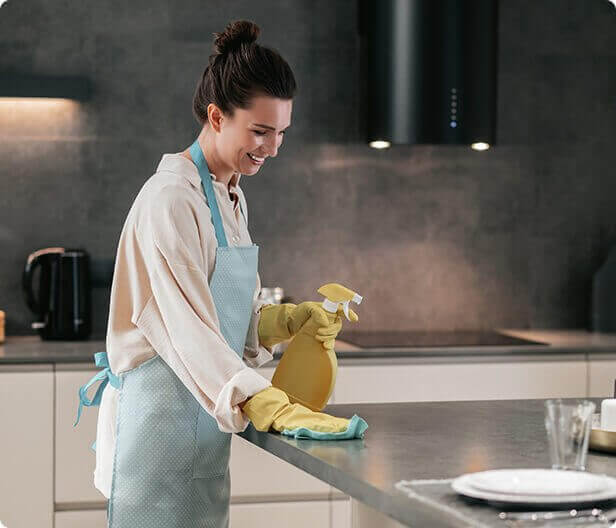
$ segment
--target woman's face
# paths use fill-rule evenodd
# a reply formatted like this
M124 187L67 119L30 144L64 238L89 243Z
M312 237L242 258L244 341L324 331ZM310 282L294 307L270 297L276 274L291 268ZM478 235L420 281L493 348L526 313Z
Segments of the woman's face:
M252 99L252 105L247 109L235 109L233 116L222 116L220 123L220 131L216 136L217 150L221 159L235 171L245 175L255 175L261 166L265 163L268 157L275 157L283 141L285 129L290 126L292 107L292 100L287 100L266 96L257 96Z

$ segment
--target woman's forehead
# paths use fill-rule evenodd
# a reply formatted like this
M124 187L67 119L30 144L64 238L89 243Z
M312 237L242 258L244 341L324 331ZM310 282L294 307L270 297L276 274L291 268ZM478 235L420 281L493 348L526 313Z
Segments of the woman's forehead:
M246 109L239 109L238 112L242 115L243 119L254 124L260 124L279 129L284 129L290 125L292 106L292 100L281 99L268 96L257 96L252 99L252 103L250 107Z

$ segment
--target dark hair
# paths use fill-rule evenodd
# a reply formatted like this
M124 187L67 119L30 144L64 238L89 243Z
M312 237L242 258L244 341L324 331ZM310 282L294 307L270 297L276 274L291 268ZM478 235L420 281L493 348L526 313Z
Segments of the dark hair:
M265 95L283 99L292 99L296 90L296 82L291 68L278 52L255 42L260 32L259 27L253 22L242 20L229 23L224 32L214 34L214 52L209 58L209 62L196 89L193 100L193 113L201 125L208 122L207 110L208 104L215 103L225 114L232 115L235 108L248 108L254 96Z

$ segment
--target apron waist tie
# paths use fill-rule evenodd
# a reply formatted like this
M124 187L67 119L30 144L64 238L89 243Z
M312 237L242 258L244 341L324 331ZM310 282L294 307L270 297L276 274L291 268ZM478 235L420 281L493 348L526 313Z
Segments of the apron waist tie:
M103 392L108 382L115 388L121 389L121 381L119 377L113 374L109 366L108 359L106 352L99 352L94 355L96 367L105 367L96 374L84 385L79 390L79 404L77 418L73 426L76 426L79 422L81 415L84 406L88 407L93 406L100 406ZM90 387L99 381L101 382L92 400L88 399L87 392Z

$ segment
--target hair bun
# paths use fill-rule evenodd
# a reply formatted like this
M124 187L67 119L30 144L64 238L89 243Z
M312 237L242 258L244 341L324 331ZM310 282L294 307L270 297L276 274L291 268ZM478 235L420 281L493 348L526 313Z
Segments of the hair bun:
M243 44L250 44L255 42L260 32L260 28L253 22L244 20L230 22L222 33L215 33L214 44L215 53L222 55L240 47Z

